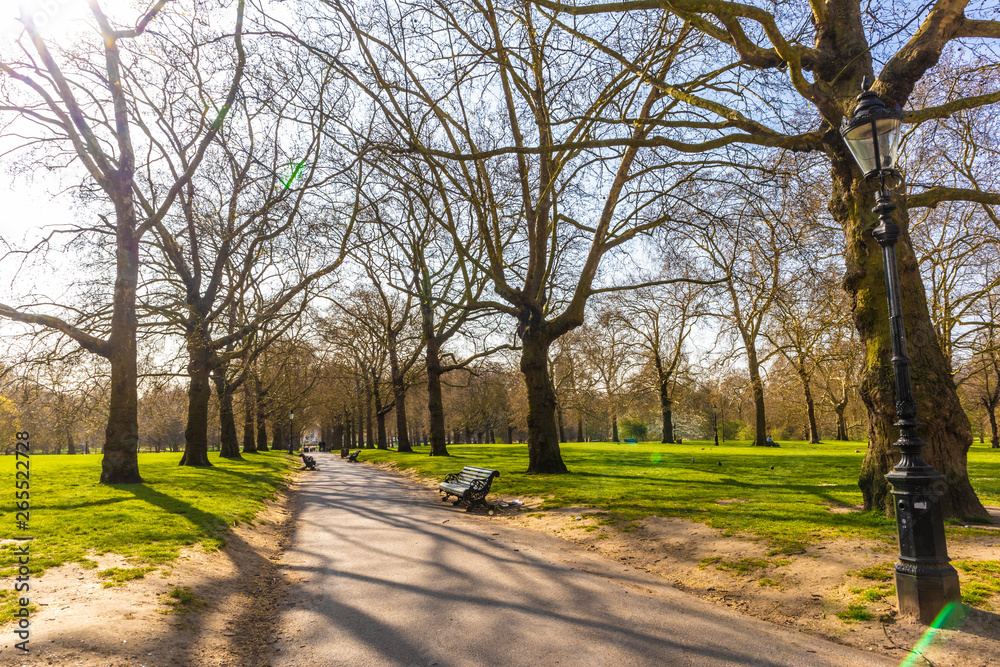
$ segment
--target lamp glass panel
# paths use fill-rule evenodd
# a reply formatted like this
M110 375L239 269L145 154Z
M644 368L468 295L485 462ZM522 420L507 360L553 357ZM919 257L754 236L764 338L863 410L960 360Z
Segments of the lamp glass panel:
M865 175L880 169L894 169L901 135L901 119L888 117L875 120L874 123L866 123L850 130L845 137L848 146ZM875 147L873 139L873 127L879 143L879 157L881 164L876 164Z
M879 139L879 150L881 161L880 169L895 169L901 135L901 121L897 118L883 118L876 122L877 131Z

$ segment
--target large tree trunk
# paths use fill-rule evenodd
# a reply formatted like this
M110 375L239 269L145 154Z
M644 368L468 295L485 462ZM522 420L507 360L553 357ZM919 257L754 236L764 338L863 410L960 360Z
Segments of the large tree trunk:
M611 417L611 421L612 433L611 441L616 443L620 442L618 427L618 421L617 414L613 413Z
M381 450L388 449L388 445L385 420L386 412L383 407L381 392L378 386L378 378L374 369L372 371L372 381L375 416L377 428L377 448Z
M244 386L243 390L244 400L243 448L243 453L256 453L257 451L254 429L255 415L254 397L251 391L251 385L248 381Z
M860 393L869 414L869 444L859 479L866 509L880 509L893 515L893 498L885 476L899 460L899 451L891 445L897 438L894 380L886 289L880 248L868 232L876 222L871 209L875 202L872 188L859 181L855 183L852 159L836 131L831 131L827 151L832 163L833 189L829 210L845 229L847 271L844 284L851 297L853 318L867 355L860 380ZM966 461L972 440L970 425L962 407L928 311L923 284L910 241L905 198L897 196L894 217L901 230L897 246L901 300L918 419L923 423L919 433L927 443L921 456L944 476L942 506L945 515L951 517L988 516L969 482Z
M421 305L422 328L426 350L425 357L425 365L427 373L428 407L431 451L429 456L449 456L447 449L447 442L441 381L442 371L440 361L440 350L441 342L435 333L434 324L434 315L430 299L422 296Z
M755 431L754 446L766 446L766 418L764 398L764 388L760 372L760 368L753 341L745 340L748 356L748 367L755 409Z
M269 451L266 427L266 417L258 404L257 413L257 443L256 448L258 452L265 452Z
M413 452L409 438L405 404L406 398L406 388L405 379L400 371L395 346L395 340L392 340L390 348L390 369L392 376L392 384L396 419L397 437L397 452Z
M233 391L231 386L227 381L227 365L219 365L211 374L216 387L216 393L219 401L220 433L221 444L220 449L220 456L224 458L237 459L243 459L240 453L233 404Z
M272 437L271 448L276 451L280 451L287 448L285 441L285 436L283 429L282 419L274 417L272 429Z
M374 422L372 409L373 397L374 393L366 381L365 412L366 444L367 448L375 448Z
M179 465L196 466L211 466L208 457L208 416L211 393L210 382L210 369L206 354L201 350L192 350L188 368L190 380L188 393L189 401L187 423L185 431L185 450Z
M447 449L445 421L438 345L428 339L426 364L428 388L428 411L429 417L431 456L449 456Z
M801 363L797 365L797 371L801 381L802 381L807 411L808 424L807 431L807 437L812 444L818 444L820 441L815 413L814 401L811 392L809 375L804 367Z
M108 357L111 368L108 421L105 432L100 482L111 484L142 483L138 468L137 367L137 333L136 293L138 278L138 241L135 237L135 224L136 218L132 196L132 174L125 174L120 183L115 177L118 194L114 199L116 214L116 276L110 334L108 339L110 353Z
M528 473L561 473L569 472L561 457L555 412L556 406L556 396L548 370L548 351L550 342L529 329L522 341L522 351L520 367L525 379L528 403L528 413L527 417L529 460Z
M846 419L846 410L848 403L848 393L845 385L842 398L834 406L837 422L837 440L845 441L849 440Z
M669 389L670 387L669 377L661 369L659 372L659 390L660 404L663 424L662 443L673 443L672 402Z

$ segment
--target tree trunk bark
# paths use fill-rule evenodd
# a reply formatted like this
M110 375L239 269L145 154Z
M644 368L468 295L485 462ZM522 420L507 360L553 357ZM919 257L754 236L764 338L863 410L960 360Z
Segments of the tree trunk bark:
M669 390L669 377L661 375L659 381L659 388L661 411L663 423L663 430L661 442L671 444L674 442L673 434L672 411L672 402Z
M285 441L284 443L285 438L283 430L282 419L274 417L272 429L272 439L271 446L272 450L279 451L287 448Z
M848 432L846 422L846 410L848 403L848 394L845 386L843 397L839 402L834 405L834 408L837 420L837 439L843 441L849 440Z
M529 329L522 340L522 351L520 367L525 379L528 403L527 423L528 427L529 464L527 472L544 474L569 472L561 457L555 414L556 404L556 397L548 370L548 353L550 342Z
M412 452L408 431L405 402L406 396L406 387L405 380L399 366L396 345L396 338L394 334L388 336L389 344L389 353L391 380L395 407L397 438L397 452Z
M366 390L365 410L366 442L366 448L375 448L374 421L372 407L374 393L371 387L367 385Z
M998 437L998 429L996 415L996 404L995 402L988 406L988 414L991 431L991 448L1000 448L1000 437Z
M185 450L179 465L194 466L211 466L208 457L208 416L211 393L210 382L210 370L206 352L197 349L192 352L188 367L188 372L190 379L188 394L189 400L187 423L185 434Z
M397 438L397 452L413 452L408 431L407 417L405 407L407 390L404 382L402 378L398 378L393 385L396 418Z
M220 430L220 456L224 458L237 459L243 459L240 453L233 404L233 393L232 388L227 381L227 365L221 365L213 370L212 377L216 387L216 392L219 402Z
M755 438L752 446L764 446L766 442L766 420L763 383L760 374L760 369L755 347L753 341L745 341L748 354L748 367L755 409Z
M265 452L269 451L266 427L266 416L258 405L257 412L257 443L256 448L258 452Z
M803 386L808 418L807 437L811 444L818 444L820 441L815 413L814 401L811 393L809 376L802 364L800 362L797 366L797 371Z
M135 237L136 216L132 196L132 175L128 174L116 182L118 194L114 199L116 214L116 276L110 334L108 339L110 352L108 357L111 368L108 421L105 432L100 482L110 484L130 484L143 482L138 469L137 366L137 333L136 296L139 262L138 241Z
M425 337L426 345L426 357L425 364L427 372L428 390L428 411L429 417L431 456L449 456L447 449L445 420L441 380L440 347L436 337Z
M256 453L257 451L254 429L255 415L254 397L251 391L251 383L246 383L243 388L244 400L243 453Z
M381 394L378 385L378 378L374 369L372 371L372 382L374 402L375 416L377 428L377 448L381 450L388 449L386 433L385 417L386 413L383 409Z
M899 459L899 452L891 445L897 439L894 380L886 289L881 250L868 232L875 224L873 192L861 181L855 182L853 161L837 132L832 131L826 148L832 164L833 189L830 204L831 213L844 227L846 238L846 274L844 284L851 298L853 319L866 353L859 389L869 417L869 444L859 479L866 510L878 509L893 515L893 497L885 476ZM947 517L988 516L968 480L967 453L972 441L969 421L962 407L928 311L924 287L910 241L905 198L896 196L895 222L901 229L897 246L901 299L918 419L923 423L919 433L927 443L921 457L945 476L941 508Z

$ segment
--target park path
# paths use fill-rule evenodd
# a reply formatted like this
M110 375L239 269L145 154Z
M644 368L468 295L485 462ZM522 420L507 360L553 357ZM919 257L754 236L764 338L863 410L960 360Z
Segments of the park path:
M677 591L656 576L628 568L551 535L508 526L487 516L473 516L440 501L438 494L372 466L352 464L330 454L318 454L319 471L303 475L299 496L300 512L282 564L292 583L280 601L273 666L424 666L455 667L468 665L585 667L601 665L864 666L895 665L890 659L845 647L741 615Z

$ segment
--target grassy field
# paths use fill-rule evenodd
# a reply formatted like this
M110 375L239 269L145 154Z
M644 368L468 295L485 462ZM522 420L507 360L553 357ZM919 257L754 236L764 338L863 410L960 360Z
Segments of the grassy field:
M814 539L852 534L895 541L895 522L879 514L858 512L832 513L830 507L854 507L863 504L857 479L865 449L864 442L828 442L816 445L800 442L782 442L780 448L755 448L744 442L715 446L709 442L690 441L679 445L652 443L632 445L604 443L570 443L562 445L562 456L571 473L564 475L527 475L527 445L449 445L450 458L427 457L427 448L418 447L415 454L399 454L393 451L363 450L362 460L393 463L436 479L467 465L499 469L502 474L492 487L499 494L545 498L543 509L570 506L595 506L608 510L611 522L629 522L649 515L686 517L727 531L767 539L777 553L792 553ZM1000 506L1000 452L977 443L969 453L969 471L983 504ZM965 531L958 524L948 530Z
M596 506L607 511L606 521L628 531L630 522L650 515L687 517L731 532L767 540L775 554L793 553L812 540L848 534L895 541L895 523L878 514L829 512L830 506L853 507L862 503L856 481L864 450L863 443L783 443L781 448L754 448L743 442L716 447L706 442L687 442L681 445L586 443L563 444L562 450L570 475L527 475L527 445L453 445L447 458L427 457L427 448L419 447L414 455L365 449L362 460L392 462L436 480L468 464L502 470L493 489L506 495L545 498L543 507ZM182 547L198 544L209 550L223 546L225 526L250 519L281 486L298 459L270 451L236 462L213 458L213 469L179 467L177 454L139 454L140 468L145 485L99 485L100 455L36 456L31 459L31 517L28 531L16 529L13 502L15 457L0 457L0 472L10 489L0 509L1 537L31 534L31 575L72 560L93 568L92 554L110 553L125 555L133 566L99 572L111 586L141 576L154 566L174 560ZM969 455L969 471L976 489L985 504L1000 506L1000 452L976 443ZM0 576L15 574L14 540L2 539L0 543ZM9 619L14 593L9 585L0 591L0 622ZM950 524L949 534L979 532Z
M101 455L31 456L30 523L28 531L17 530L13 502L15 458L11 456L0 457L0 475L9 490L0 509L0 536L29 535L35 538L30 544L32 577L51 567L74 560L89 568L95 565L88 555L112 552L126 556L137 566L135 571L107 571L110 583L135 577L137 571L174 560L182 547L199 543L209 551L224 545L223 529L237 521L249 521L284 483L291 466L299 466L298 459L277 452L248 455L243 462L212 457L213 468L179 467L179 454L139 454L140 471L146 483L139 485L99 485ZM16 572L13 540L0 541L0 576L7 578ZM14 597L11 585L0 591L0 622L7 620Z

